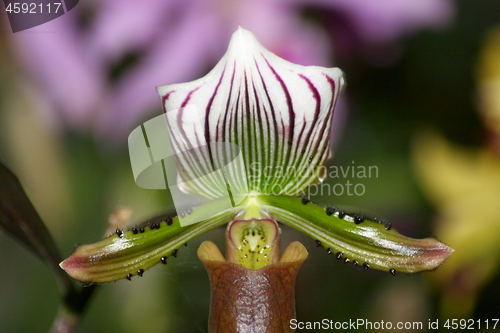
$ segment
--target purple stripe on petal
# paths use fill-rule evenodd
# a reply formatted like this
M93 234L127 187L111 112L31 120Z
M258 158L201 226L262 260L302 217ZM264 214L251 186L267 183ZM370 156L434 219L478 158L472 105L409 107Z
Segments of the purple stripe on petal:
M316 124L317 121L319 117L320 112L321 98L321 97L317 89L311 81L311 80L304 75L303 74L299 74L299 78L300 77L306 81L312 93L315 100L316 100L315 117L312 124Z
M275 140L275 144L279 150L276 154L280 157L278 161L270 165L274 169L275 166L281 165L282 157L282 152L285 147L285 139L284 135L281 138L281 144L280 141L280 135L279 126L276 117L274 106L269 94L264 78L261 72L258 64L254 58L254 60L265 94L270 107L270 112L265 112L266 119L268 119L269 124L268 114L271 114L274 127L273 133ZM285 132L284 126L280 128L282 128L283 135ZM271 127L269 129L271 132Z
M230 105L234 83L235 75L237 66L236 65L236 61L234 61L233 64L233 71L231 77L231 82L229 88L229 92L226 104L224 115L223 126L225 127L227 124L227 116L229 112ZM226 142L225 133L225 129L223 129L221 142ZM217 130L217 139L219 139L219 135Z
M184 100L181 105L177 115L177 122L181 132L182 137L186 138L188 137L184 127L182 117L183 119L183 110L191 98L192 94L202 87L200 86L189 92ZM193 147L189 140L185 140L188 142L188 149L192 149Z
M171 94L176 92L176 90L172 90L165 94L162 98L162 104L164 111L165 114L166 112L166 108L165 104L166 102L169 98Z
M327 80L330 85L331 95L330 105L329 106L327 116L323 122L321 129L316 132L328 136L330 135L325 132L326 131L330 132L329 131L331 125L331 121L333 117L334 108L337 94L335 81L329 76L328 75L323 73ZM314 150L315 151L322 148L318 147L320 146L320 140L317 140ZM322 149L322 154L324 154L324 149Z
M189 101L193 93L197 91L197 90L201 88L201 86L198 87L190 91L185 99L182 103L180 107L181 109L185 107Z
M225 71L225 67L216 86L215 90L213 94L210 98L206 108L205 115L205 122L204 126L205 132L205 138L207 145L210 141L210 124L209 120L211 108L216 95L224 77Z
M273 73L276 79L277 79L281 86L285 95L288 108L288 109L290 120L288 125L290 130L289 135L288 144L291 145L294 136L295 118L295 114L292 103L291 97L287 87L284 82L280 75L278 74L274 68L264 56L263 57L269 68Z
M256 113L258 121L259 127L258 125L261 141L264 137L264 134L262 114L265 110L263 105L261 105L260 98L254 83L252 85L253 91L253 95L255 100L256 108ZM268 130L268 138L267 142L261 142L261 144L266 144L265 153L264 152L263 163L265 165L269 165L269 161L270 157L269 158L270 148L271 142L269 132L269 121L266 114L266 123ZM262 184L262 179L260 179L258 184ZM262 162L260 157L257 162ZM253 168L249 168L252 170L253 172Z
M332 96L329 108L329 112L332 112L332 118L333 116L334 108L337 98L336 98L338 91L336 91L336 85L335 80L326 74L323 73L327 80L330 85L331 91Z

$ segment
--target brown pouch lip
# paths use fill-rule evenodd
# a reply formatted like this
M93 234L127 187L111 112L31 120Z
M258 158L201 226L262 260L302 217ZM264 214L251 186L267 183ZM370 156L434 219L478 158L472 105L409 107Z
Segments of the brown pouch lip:
M295 281L298 270L308 254L304 246L299 242L292 242L285 250L279 262L254 270L227 261L214 243L210 241L204 241L198 249L198 256L205 266L209 275L211 286L211 300L209 324L209 331L218 333L241 332L258 332L277 333L292 332L289 321L295 318Z

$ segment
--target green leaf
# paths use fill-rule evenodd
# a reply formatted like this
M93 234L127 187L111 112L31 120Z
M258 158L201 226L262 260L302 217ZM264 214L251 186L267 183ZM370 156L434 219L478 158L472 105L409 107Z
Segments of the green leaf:
M213 216L195 224L181 227L178 216L171 218L164 215L156 217L148 227L133 228L126 231L119 231L102 241L92 244L79 246L69 258L59 265L73 278L79 281L89 283L104 283L127 278L137 275L142 276L144 271L159 263L166 263L168 257L176 255L178 250L193 238L207 231L230 221L243 208L239 207L222 210L219 208L224 205L224 200L220 199L195 208L190 212L185 214L184 219L197 219L201 216Z
M47 264L55 275L62 298L60 306L51 331L56 332L70 332L76 329L83 315L84 310L95 288L91 287L84 288L76 286L64 271L60 269L59 263L62 259L55 243L51 235L24 191L18 179L7 167L0 163L0 226L15 238L27 247Z
M262 208L277 220L306 234L316 240L333 255L347 262L387 271L411 273L432 270L441 265L452 253L453 249L433 238L415 239L404 236L392 229L388 230L383 224L362 219L360 214L356 222L356 216L346 215L339 219L339 212L326 209L308 202L300 198L281 196L259 195L257 199ZM340 213L340 217L344 214Z
M30 249L36 255L46 263L52 270L57 278L60 289L64 292L71 289L71 282L58 266L59 263L62 259L54 241L44 223L24 191L17 177L4 165L0 162L0 226L8 233Z

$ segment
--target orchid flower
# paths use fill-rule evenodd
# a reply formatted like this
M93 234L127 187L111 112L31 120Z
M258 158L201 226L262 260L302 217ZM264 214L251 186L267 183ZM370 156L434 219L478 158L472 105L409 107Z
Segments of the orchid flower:
M250 32L240 27L233 35L227 52L213 70L204 77L192 82L158 87L178 171L178 182L181 190L204 198L206 203L176 214L161 215L128 230L116 230L115 234L97 243L79 246L61 265L73 279L87 283L103 283L143 275L146 270L174 256L185 243L211 229L226 224L227 255L225 259L213 243L203 243L198 252L210 273L213 287L227 286L229 295L243 295L245 288L261 288L266 296L273 281L294 281L296 271L308 253L301 244L292 243L280 259L279 250L280 222L305 233L328 253L354 265L387 271L411 273L435 269L452 253L452 249L432 238L418 240L405 237L391 228L390 224L358 214L350 214L332 207L323 207L313 204L303 195L307 188L324 180L325 163L330 156L330 130L336 102L344 84L343 73L338 68L306 67L290 63L267 51ZM286 284L281 283L269 309L279 308L282 296L294 299ZM233 293L234 281L241 281L242 274L249 283ZM220 293L212 292L212 302L220 305L230 299L217 297ZM223 177L213 176L220 168L224 168ZM211 321L225 320L218 317L211 313ZM230 164L237 156L241 162ZM242 312L235 311L234 316L240 316ZM198 223L186 223L187 219Z

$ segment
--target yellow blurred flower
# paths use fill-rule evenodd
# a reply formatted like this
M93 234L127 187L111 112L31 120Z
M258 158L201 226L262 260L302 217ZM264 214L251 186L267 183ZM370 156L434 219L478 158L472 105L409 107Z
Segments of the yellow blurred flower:
M419 136L414 146L413 155L415 167L423 189L429 199L438 209L438 214L435 234L441 241L455 249L455 253L432 277L443 290L441 309L441 316L445 318L466 318L472 314L478 294L483 286L494 276L500 265L500 153L500 79L500 28L489 32L479 60L478 73L479 112L482 116L486 129L490 134L487 147L476 149L468 149L449 142L438 133L427 133Z
M479 64L477 70L479 106L479 110L483 118L484 125L488 131L492 132L493 136L493 144L496 148L500 148L500 27L490 31L486 38L486 42L481 53Z
M417 141L414 150L414 162L424 191L439 210L439 214L435 234L441 241L455 249L454 255L432 276L438 284L442 286L444 291L442 307L442 316L450 318L463 318L468 316L474 308L476 297L481 288L496 271L500 260L500 158L489 150L481 149L476 151L467 149L451 144L438 134L422 135Z

